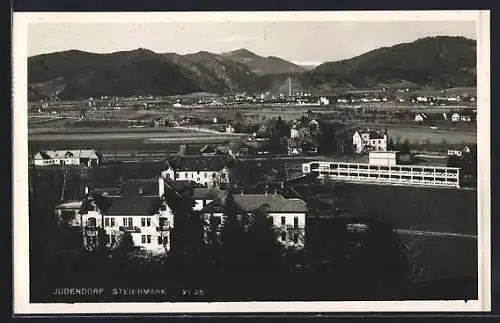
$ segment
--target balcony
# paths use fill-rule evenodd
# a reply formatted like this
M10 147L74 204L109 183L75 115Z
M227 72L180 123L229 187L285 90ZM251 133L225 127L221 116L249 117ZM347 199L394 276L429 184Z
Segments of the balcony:
M119 230L123 232L136 233L140 233L141 231L141 229L140 228L136 226L132 227L127 227L121 226L120 225Z
M85 231L94 231L98 230L99 227L95 226L86 226L84 227Z
M161 232L169 231L171 228L168 226L162 226L160 227L156 227L156 231Z

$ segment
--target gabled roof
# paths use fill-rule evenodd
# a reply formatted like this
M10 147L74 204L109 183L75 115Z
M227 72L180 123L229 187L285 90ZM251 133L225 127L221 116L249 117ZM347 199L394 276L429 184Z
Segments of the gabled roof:
M44 159L51 159L64 158L68 156L72 157L81 158L98 158L99 154L94 150L88 149L85 149L81 150L48 150L40 151L40 156ZM36 154L35 157L36 158L38 154Z
M67 202L60 204L55 207L55 209L80 209L83 203L83 201L67 201Z
M226 163L224 156L184 156L179 158L178 165L174 168L178 171L220 171L225 167Z
M203 213L223 213L224 211L224 204L223 199L216 199L205 206L201 211Z
M204 188L193 188L193 193L192 198L198 200L202 199L207 200L212 200L220 196L224 193L224 192L216 188L206 188L202 187Z
M265 207L267 212L276 213L285 212L296 213L302 212L306 212L306 206L305 202L299 199L285 199L282 195L276 194L235 194L233 196L236 204L242 211L247 212L251 212L256 210L262 207Z
M367 134L369 135L369 139L383 139L384 137L384 135L383 134L379 132L374 130L364 129L360 129L356 131L361 137L363 134Z
M134 197L121 197L114 200L109 208L105 214L108 215L134 215L138 216L143 215L152 215L159 211L161 201L159 197L141 196Z

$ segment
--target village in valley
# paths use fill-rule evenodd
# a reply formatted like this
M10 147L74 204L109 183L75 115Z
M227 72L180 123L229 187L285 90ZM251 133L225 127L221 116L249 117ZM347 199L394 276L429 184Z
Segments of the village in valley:
M343 244L356 242L364 234L387 235L391 232L427 232L429 223L417 225L410 219L401 221L398 207L407 208L413 203L413 195L430 195L453 190L474 192L476 182L476 147L473 143L413 142L391 135L392 124L376 127L360 127L329 120L328 111L315 112L313 106L304 111L300 118L285 121L280 116L247 124L224 117L213 118L202 123L199 118L180 116L178 121L151 125L152 129L181 127L210 136L215 135L214 124L226 138L221 142L199 144L194 136L187 144L181 142L164 144L175 148L158 159L158 154L133 155L122 152L130 149L124 140L116 141L112 149L50 149L33 151L31 169L31 197L35 200L36 182L51 173L52 187L60 197L58 204L54 199L51 219L55 227L62 228L72 237L73 247L92 255L106 253L112 258L127 252L146 261L156 262L161 259L190 263L190 266L219 266L227 262L226 256L245 264L255 252L266 253L266 261L290 262L287 275L299 275L322 262L336 261L331 249L338 249L339 230L343 231ZM395 206L373 205L375 213L386 207L389 215L384 219L364 210L364 214L356 214L356 202L341 201L345 185L359 188L358 194L374 194L362 191L365 186L376 186L382 195L384 191L398 190L402 200L395 201ZM435 127L462 125L469 127L476 114L417 112L408 129L435 131ZM386 232L378 232L383 225L397 226ZM329 108L328 98L320 98L322 108ZM425 277L421 272L409 281ZM453 201L442 200L443 208ZM189 138L190 132L180 132ZM354 203L354 209L345 204ZM119 177L106 181L111 176ZM348 108L357 112L359 108ZM245 263L242 257L249 257Z
M107 54L95 54L77 50L28 57L28 143L30 291L31 302L208 301L458 300L478 298L478 198L477 97L474 40L463 37L435 36L377 49L349 59L305 67L276 57L262 57L245 49L216 53L201 51L193 54L157 53L143 48ZM75 293L55 295L54 288L75 288ZM101 287L105 292L94 296L84 290ZM438 60L421 58L430 53Z

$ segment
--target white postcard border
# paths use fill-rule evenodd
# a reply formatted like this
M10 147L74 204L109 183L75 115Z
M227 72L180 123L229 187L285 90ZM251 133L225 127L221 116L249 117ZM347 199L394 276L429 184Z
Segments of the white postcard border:
M489 11L394 11L390 12L261 12L257 14L250 12L195 12L160 13L156 12L126 13L14 13L13 24L13 163L14 167L13 182L13 238L14 243L13 266L14 314L84 314L115 313L210 313L331 312L474 312L491 310L490 195L490 88L489 80L490 66ZM393 21L412 21L417 20L442 21L477 20L478 126L478 251L479 301L379 301L347 302L343 301L321 302L278 302L148 303L115 303L35 304L29 302L29 243L28 202L27 95L27 24L55 22L101 22L128 23L132 22L153 23L176 21L211 21Z

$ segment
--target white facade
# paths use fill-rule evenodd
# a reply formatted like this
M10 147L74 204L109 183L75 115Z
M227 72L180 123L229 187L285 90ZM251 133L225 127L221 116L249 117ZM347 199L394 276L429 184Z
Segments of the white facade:
M274 229L276 234L277 241L288 247L303 249L305 241L306 219L306 209L305 202L299 199L286 199L282 196L278 194L268 195L271 200L276 198L282 202L279 210L270 210L266 212L268 220ZM215 222L219 224L215 230L219 236L226 220L222 211L208 212L204 212L204 219L206 224L206 228L210 228L211 220L216 220ZM239 221L243 221L243 215L252 222L253 216L253 211L248 211L240 210L238 217ZM270 208L273 208L273 202L268 200L269 204L271 204ZM298 210L295 203L297 203L301 206ZM258 205L254 205L252 209L260 207ZM295 204L295 206L290 206L290 204ZM286 202L289 201L288 207ZM261 194L253 194L254 196Z
M342 181L387 184L392 184L418 186L453 187L460 188L460 169L451 167L416 166L396 165L383 166L357 163L329 162L320 161L301 164L303 173L318 172L318 178L329 178Z
M49 150L45 151L41 151L36 153L34 157L34 164L37 166L68 165L85 165L89 167L93 165L99 165L100 161L96 151L92 150Z
M174 226L174 216L172 211L163 200L159 210L156 214L146 215L112 215L104 214L96 207L94 202L92 201L93 208L82 215L82 230L84 246L88 248L97 242L97 232L98 228L103 228L108 236L108 247L113 248L117 247L125 232L129 232L132 238L134 245L144 250L155 252L169 252L171 245L171 237L170 233Z
M387 141L388 139L386 134L379 136L377 135L375 138L371 137L370 132L362 132L356 131L353 136L353 148L356 153L361 153L367 151L387 151Z
M233 133L235 132L235 128L231 125L229 125L231 124L227 125L226 130L225 128L226 133Z
M372 151L370 152L369 153L369 164L374 165L396 165L397 163L397 152L393 151L382 151L384 152L376 151Z
M176 171L170 167L166 170L162 171L161 176L166 179L177 180L186 180L193 181L202 185L206 187L215 187L220 185L220 183L229 183L229 170L225 167L220 170L190 170Z

